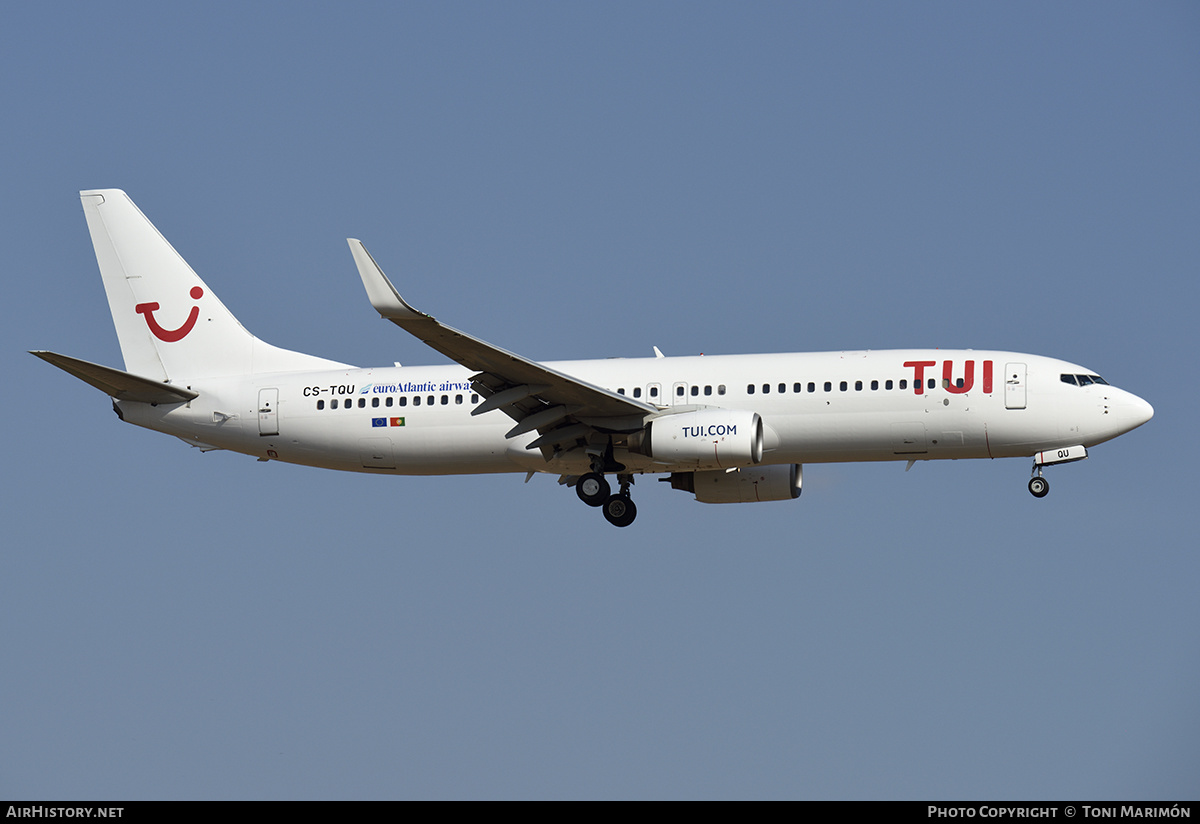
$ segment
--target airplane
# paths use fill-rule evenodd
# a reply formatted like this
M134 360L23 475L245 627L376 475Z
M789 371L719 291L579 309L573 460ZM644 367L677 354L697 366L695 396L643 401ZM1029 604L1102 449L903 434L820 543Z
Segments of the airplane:
M629 491L637 476L655 475L706 504L792 500L801 495L803 464L870 461L916 461L1021 457L1034 460L1028 490L1039 499L1050 491L1042 468L1086 459L1089 448L1137 428L1153 417L1152 405L1082 366L1038 355L999 351L922 349L674 357L618 358L539 363L461 332L414 308L401 296L359 239L347 240L370 304L381 315L455 363L441 366L363 368L271 346L249 333L122 190L82 190L80 196L124 360L125 371L42 350L31 353L108 394L121 421L175 436L202 451L225 449L272 461L375 474L420 475L499 473L554 474L616 527L629 526L638 513Z

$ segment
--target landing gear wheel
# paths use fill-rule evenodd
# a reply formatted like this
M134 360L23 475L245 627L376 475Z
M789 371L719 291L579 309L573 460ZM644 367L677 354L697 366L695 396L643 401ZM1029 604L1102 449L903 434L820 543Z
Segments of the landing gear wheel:
M622 527L630 525L636 517L636 507L631 499L627 495L619 494L609 497L603 506L603 515L613 526Z
M1043 498L1049 493L1049 484L1047 480L1040 476L1035 476L1029 482L1028 487L1031 494L1037 498Z
M610 497L611 493L610 485L603 475L593 472L589 472L580 477L576 484L576 491L579 498L587 505L593 507L602 507Z

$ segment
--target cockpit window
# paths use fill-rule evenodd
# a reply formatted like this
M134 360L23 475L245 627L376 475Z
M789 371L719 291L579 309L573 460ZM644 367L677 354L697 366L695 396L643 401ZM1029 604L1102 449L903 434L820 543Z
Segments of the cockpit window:
M1098 375L1066 374L1060 374L1060 380L1064 383L1075 385L1082 387L1093 384L1108 385L1108 382Z

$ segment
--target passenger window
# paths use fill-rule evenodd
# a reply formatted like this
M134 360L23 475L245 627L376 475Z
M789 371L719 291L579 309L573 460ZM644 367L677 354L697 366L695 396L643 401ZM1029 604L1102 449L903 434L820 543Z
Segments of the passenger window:
M871 385L872 392L879 389L879 384L878 380L872 380Z
M762 386L762 390L763 394L769 394L770 390L770 384L763 384Z
M358 400L358 407L361 408L365 408L366 404L366 399L360 397Z
M402 407L406 406L408 402L408 396L401 396L398 400L398 406Z
M626 393L624 388L619 388L616 390L618 394L623 395L627 394Z
M378 396L371 398L371 404L373 408L377 408L380 404L380 400Z
M457 394L455 397L455 404L460 406L463 402L464 398L462 394Z
M421 404L421 396L418 395L413 397L413 405L416 406L420 406Z
M907 379L901 379L899 383L899 389L903 390L908 388L907 387Z
M793 384L793 393L802 393L802 384L798 382Z
M392 407L394 403L394 400L392 396L388 396L385 400L385 407Z
M860 380L855 382L855 391L862 391L863 387L863 382Z
M318 400L317 403L316 408L319 410L323 410L325 406L325 404L324 400Z
M885 390L892 390L893 388L893 380L890 379L885 382Z
M824 392L828 392L832 391L832 383L828 381L827 380L824 384Z
M330 408L333 409L337 409L338 407L338 400L336 399L332 399L330 403Z
M659 390L658 386L652 386L649 390L649 394L651 398L657 398L658 396Z
M633 398L641 398L641 388L636 386L633 390Z
M685 393L685 390L683 386L676 386L676 397L683 397Z
M847 391L848 385L846 381L841 381L839 384L840 391Z
M476 404L479 402L479 398L478 394L473 393L471 397L471 402L472 404Z
M704 392L705 396L712 396L712 386L707 384L704 388Z
M447 395L442 395L441 398L441 405L448 405L449 403L449 396Z
M751 394L750 395L754 394L755 390L755 386L753 384L749 384L747 387L747 394Z
M934 378L930 378L929 380L928 378L928 388L933 390L936 386L936 381Z
M814 382L809 382L806 390L810 393L814 393L816 391Z
M786 384L780 383L777 388L779 393L782 394L786 393Z
M722 396L726 394L726 389L725 385L718 385L718 395L722 395Z
M435 401L435 396L433 395L428 395L426 401L427 405L434 405Z
M692 396L694 397L699 395L699 385L693 385L690 391Z

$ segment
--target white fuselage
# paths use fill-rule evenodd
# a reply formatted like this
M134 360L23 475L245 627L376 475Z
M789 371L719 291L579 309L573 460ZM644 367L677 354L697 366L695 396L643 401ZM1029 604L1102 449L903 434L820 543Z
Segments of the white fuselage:
M1016 457L1073 445L1093 446L1148 421L1153 411L1145 401L1112 385L1066 383L1062 375L1096 375L1088 369L1056 359L1009 352L968 350L887 350L813 353L593 360L547 363L556 371L673 412L706 407L757 412L763 420L763 464ZM506 438L514 420L499 410L471 416L480 399L470 388L471 371L456 365L277 373L197 380L192 386L201 396L186 404L169 405L117 402L126 421L175 435L196 445L227 449L269 459L342 470L417 475L539 471L567 474L588 472L589 458L582 449L550 454L525 447L538 436L536 431ZM711 468L694 462L679 466L619 448L615 457L635 473L658 473Z
M363 369L270 345L250 334L121 189L82 190L81 199L125 364L123 370L40 349L32 353L114 398L114 409L128 422L177 436L195 447L231 450L269 460L358 472L418 475L551 472L614 526L629 527L638 512L629 492L636 474L669 473L671 488L691 492L702 504L792 500L800 495L803 463L1034 457L1029 493L1043 498L1050 490L1040 468L1087 458L1087 448L1135 428L1153 417L1151 405L1082 367L1046 357L999 351L906 350L674 357L539 363L445 324L408 303L359 239L346 241L373 310L456 365Z

